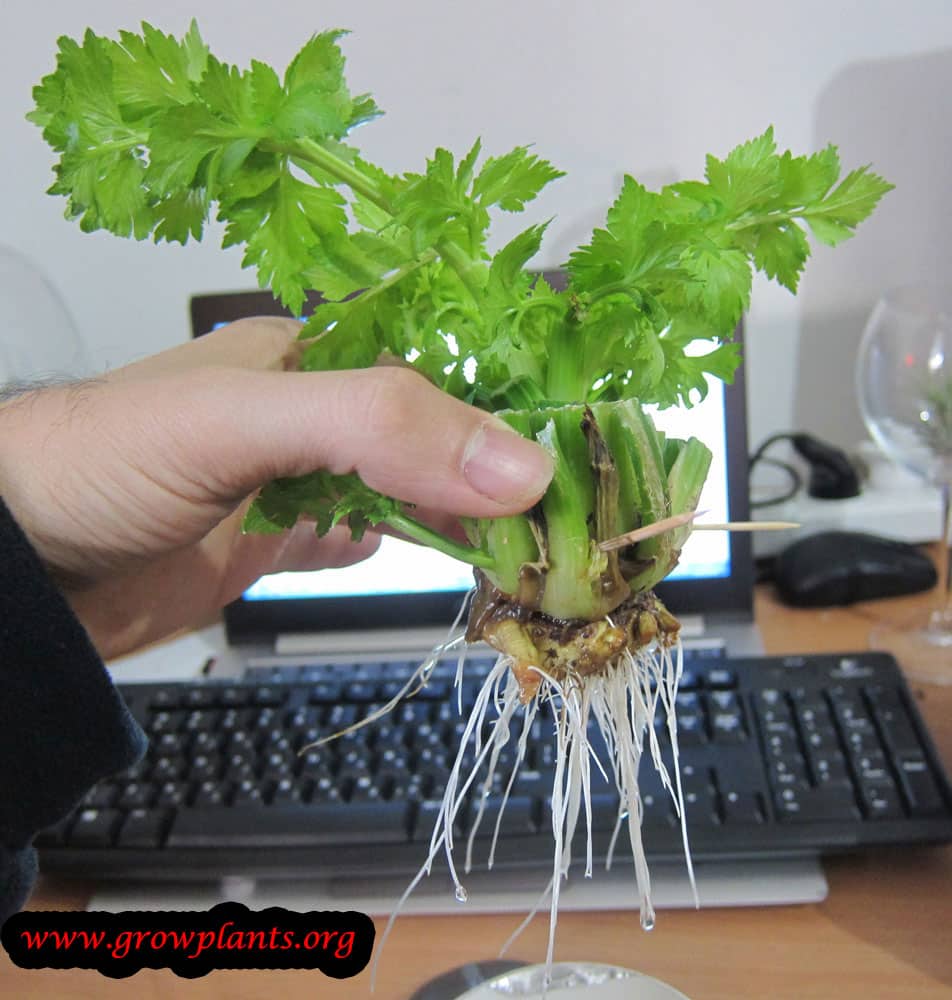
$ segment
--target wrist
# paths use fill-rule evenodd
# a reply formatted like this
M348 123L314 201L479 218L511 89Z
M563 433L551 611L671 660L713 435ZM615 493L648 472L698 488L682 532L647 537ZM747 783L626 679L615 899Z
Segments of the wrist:
M71 418L69 400L71 384L58 381L7 386L0 390L0 493L8 511L51 577L60 585L68 583L71 576L63 544L50 529L51 513L63 510L57 499L66 486L48 481L47 470L63 467L48 456L50 443L65 421Z

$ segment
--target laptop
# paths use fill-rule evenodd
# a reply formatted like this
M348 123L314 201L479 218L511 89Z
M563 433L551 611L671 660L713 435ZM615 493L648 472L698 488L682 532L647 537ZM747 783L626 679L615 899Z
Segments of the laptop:
M341 569L276 574L262 578L224 611L228 650L214 669L217 675L239 673L248 667L270 667L305 657L315 663L345 656L350 661L425 654L444 638L473 582L471 566L417 545L387 537L375 555L359 565ZM685 644L716 647L733 656L761 653L762 648L752 615L753 566L750 538L745 533L695 532L683 549L679 566L656 590L666 605L681 621ZM652 414L658 426L675 437L700 437L713 453L712 467L699 504L709 522L748 519L746 406L743 367L730 386L711 379L707 396L692 408L672 408ZM196 294L190 301L192 336L199 337L237 319L259 315L289 315L267 290ZM563 272L542 272L555 287L565 282ZM312 292L306 301L305 315L323 300Z

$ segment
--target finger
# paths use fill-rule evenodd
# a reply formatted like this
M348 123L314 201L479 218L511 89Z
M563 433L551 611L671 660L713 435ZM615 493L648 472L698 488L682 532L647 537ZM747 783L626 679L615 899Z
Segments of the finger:
M326 469L336 474L356 472L368 486L397 499L458 515L497 516L523 511L541 496L552 476L553 460L543 448L513 432L505 423L444 393L416 373L396 366L336 372L251 372L222 369L199 369L173 382L161 378L136 386L138 412L150 415L149 435L153 454L162 454L180 469L201 470L201 482L224 496L244 496L271 479Z
M345 524L339 524L324 536L318 536L313 522L299 521L288 533L287 541L278 558L268 572L294 572L341 568L353 565L373 555L380 546L380 534L367 530L359 541L352 541L350 530Z
M122 381L182 373L201 367L227 367L260 370L292 371L299 369L299 359L304 343L297 338L303 324L289 318L273 316L265 316L238 320L196 339L107 373L104 377L107 381Z
M164 555L129 573L111 576L97 585L64 592L103 658L114 658L179 630L204 624L226 604L235 599L263 575L285 571L314 570L350 565L373 554L380 540L369 532L360 543L351 543L346 527L339 526L319 540L310 525L302 524L280 535L241 535L239 515L228 517L198 545Z

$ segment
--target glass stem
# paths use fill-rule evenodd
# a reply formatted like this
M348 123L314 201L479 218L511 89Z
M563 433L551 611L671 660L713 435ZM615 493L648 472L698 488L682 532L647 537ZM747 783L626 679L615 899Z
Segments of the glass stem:
M947 480L941 485L942 508L942 534L940 547L937 560L937 567L941 604L937 609L938 614L943 616L946 620L952 621L952 556L949 551L952 547L952 481Z

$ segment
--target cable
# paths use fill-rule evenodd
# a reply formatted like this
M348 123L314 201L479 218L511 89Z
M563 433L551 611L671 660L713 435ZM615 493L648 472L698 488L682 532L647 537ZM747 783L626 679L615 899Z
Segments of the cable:
M781 469L789 475L790 483L786 491L765 499L755 501L751 500L749 505L752 510L777 504L792 498L799 492L803 484L802 477L796 468L789 463L765 456L764 452L772 445L780 441L793 439L796 435L791 432L785 432L772 435L761 444L749 459L748 472L748 486L749 488L755 466L761 462Z
M795 495L801 484L801 480L795 469L786 463L766 458L764 454L767 448L778 441L789 440L797 454L809 464L810 470L807 492L810 497L828 500L844 499L856 496L860 493L860 478L858 470L847 454L837 447L804 432L773 434L761 445L750 459L749 471L759 462L767 462L785 470L791 478L791 488L783 495L754 503L752 507L762 507L781 502Z

